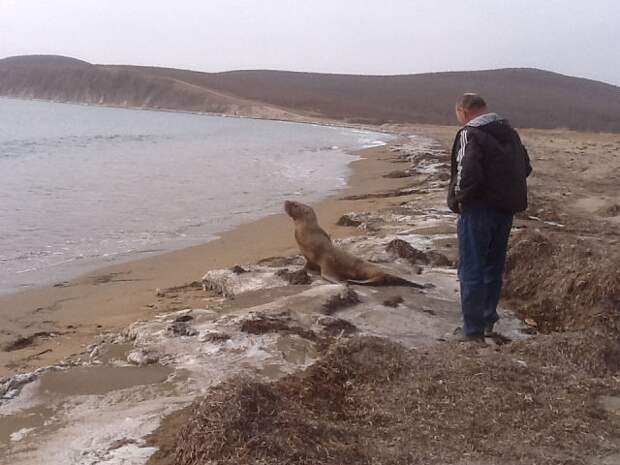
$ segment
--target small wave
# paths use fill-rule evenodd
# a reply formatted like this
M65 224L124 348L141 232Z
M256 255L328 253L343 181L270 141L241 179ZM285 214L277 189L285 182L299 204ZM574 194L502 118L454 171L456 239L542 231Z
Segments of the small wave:
M14 273L19 274L21 274L30 272L38 270L38 268L34 267L33 267L22 270L19 270Z
M374 140L370 141L363 141L363 147L366 148L371 148L376 147L383 146L387 145L387 142L380 140Z

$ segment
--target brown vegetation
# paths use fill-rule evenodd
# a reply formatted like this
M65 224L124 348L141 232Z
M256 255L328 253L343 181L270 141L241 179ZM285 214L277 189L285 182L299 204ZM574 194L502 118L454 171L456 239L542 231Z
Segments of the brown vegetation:
M291 324L291 318L285 314L270 316L259 314L250 319L244 320L241 325L241 331L251 334L257 335L270 333L289 334L295 334L305 339L312 340L316 340L316 334L311 330L305 329Z
M359 337L332 346L321 360L303 373L286 377L274 383L264 383L248 380L234 380L219 386L185 412L179 434L165 441L155 436L162 448L150 463L183 465L226 464L395 464L496 463L511 464L583 464L588 458L617 451L612 441L618 438L618 431L609 430L609 416L595 403L597 393L620 387L616 378L592 378L570 363L550 365L542 352L522 350L519 345L504 346L496 351L481 353L472 348L449 345L442 351L408 351L401 346L382 339ZM546 348L557 348L557 341Z
M522 317L532 319L541 332L585 330L596 327L615 331L616 335L620 334L620 256L617 250L596 250L593 244L576 239L571 240L564 235L549 233L522 231L513 238L506 265L505 297L514 301L513 307Z

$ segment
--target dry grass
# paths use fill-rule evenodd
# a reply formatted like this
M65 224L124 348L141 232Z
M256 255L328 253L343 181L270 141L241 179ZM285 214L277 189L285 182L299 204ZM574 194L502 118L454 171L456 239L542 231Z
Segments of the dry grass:
M409 351L399 345L382 339L358 337L333 345L320 361L303 373L284 378L274 383L262 383L246 380L233 380L214 389L191 409L172 447L163 447L168 453L168 462L180 465L215 464L339 464L449 464L484 463L557 465L585 464L590 457L617 451L611 442L618 439L618 425L597 407L595 398L600 393L620 390L618 378L593 378L576 365L558 360L558 365L550 365L542 352L525 350L517 345L479 352L472 348L446 344L444 350L427 352ZM564 343L549 336L547 348Z
M557 234L523 231L515 236L511 243L506 268L505 296L512 301L510 306L523 317L533 319L541 332L585 330L594 327L610 330L617 335L620 334L620 255L617 250L596 250L594 244L568 238Z

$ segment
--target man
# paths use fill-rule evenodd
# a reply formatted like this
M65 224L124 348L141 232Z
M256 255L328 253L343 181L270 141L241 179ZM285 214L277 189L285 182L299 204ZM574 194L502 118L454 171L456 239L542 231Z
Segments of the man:
M484 342L484 336L492 336L494 324L498 321L497 309L501 288L508 241L514 214L527 209L527 190L526 179L532 171L528 154L517 133L506 120L489 111L483 97L468 92L459 98L456 105L456 116L462 127L456 135L452 150L451 175L448 196L448 206L454 212L459 214L458 223L459 262L458 269L460 283L463 330L458 340Z

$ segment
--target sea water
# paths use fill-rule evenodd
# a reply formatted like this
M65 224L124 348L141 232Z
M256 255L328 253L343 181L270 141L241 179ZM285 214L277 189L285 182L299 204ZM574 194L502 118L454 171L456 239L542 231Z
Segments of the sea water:
M0 292L53 283L77 273L115 262L205 242L228 228L281 210L283 201L291 198L313 203L345 186L350 162L356 158L347 152L387 141L390 135L336 127L183 113L84 106L0 98Z

